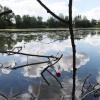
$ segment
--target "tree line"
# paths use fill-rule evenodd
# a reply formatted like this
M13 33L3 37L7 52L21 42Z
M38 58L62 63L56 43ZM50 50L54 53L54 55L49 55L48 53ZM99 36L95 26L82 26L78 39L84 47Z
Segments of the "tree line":
M69 24L68 25L69 18L68 20L68 16L65 16L61 14L60 13L59 17L65 20L66 20L67 23L65 24L62 22L58 20L53 17L49 17L47 20L43 21L43 18L40 16L37 17L28 15L24 15L22 16L18 15L14 15L14 13L9 13L11 14L5 15L0 16L0 29L11 28L19 28L17 29L21 28L19 29L26 28L67 28ZM94 19L90 20L86 18L88 17L84 16L84 17L80 15L76 16L73 18L73 26L76 28L81 28L96 27L100 27L100 23L97 23L97 20ZM2 7L0 4L0 12L9 10L9 8L7 7Z

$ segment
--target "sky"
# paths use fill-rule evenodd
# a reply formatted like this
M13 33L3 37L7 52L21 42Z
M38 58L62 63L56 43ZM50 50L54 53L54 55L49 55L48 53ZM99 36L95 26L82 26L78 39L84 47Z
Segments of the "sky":
M41 7L37 1L38 0L0 0L0 4L3 6L7 6L7 7L11 8L16 15L18 14L22 16L23 15L28 14L32 16L41 16L45 19L44 20L48 18L49 16L50 18L50 14L47 14L46 10L43 10L45 9ZM73 17L77 15L87 16L88 19L94 19L92 18L99 20L100 20L100 0L73 0ZM42 1L52 10L58 15L61 14L69 16L68 15L68 4L69 0L40 0Z

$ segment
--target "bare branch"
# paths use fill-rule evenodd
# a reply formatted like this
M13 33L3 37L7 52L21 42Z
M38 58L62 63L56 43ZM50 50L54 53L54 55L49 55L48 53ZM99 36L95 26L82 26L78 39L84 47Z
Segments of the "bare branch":
M70 36L71 40L71 42L73 55L73 81L72 94L72 100L75 100L75 96L76 84L76 48L74 40L73 26L72 21L72 0L69 0L69 29L71 38Z
M82 88L81 92L82 91L81 95L81 99L83 100L84 98L90 94L94 93L95 96L95 93L99 91L100 89L100 84L99 83L91 84L89 81L88 85L89 84L86 88L85 86L88 81L89 77L90 79L91 74L89 74L84 80L82 87ZM97 87L98 85L99 87ZM85 92L84 90L85 88Z
M36 55L25 53L18 52L10 51L0 51L0 53L7 53L9 55L13 54L17 54L29 56L41 57L48 58L53 58L58 59L58 57L52 56L48 56L40 55Z
M84 96L81 97L82 100L88 95L95 92L96 91L100 89L100 86L99 88L92 90L84 95Z
M2 96L7 100L8 100L8 97L4 94L0 92L1 97Z
M45 64L43 63L48 63L50 61L46 61L42 62L39 62L33 63L22 65L16 67L10 68L13 70L14 70L28 66L34 65ZM53 61L55 61L54 59Z
M61 21L66 24L67 23L69 23L67 21L63 19L58 16L53 12L44 4L40 1L42 0L37 0L42 7L48 12L46 13L49 13L54 17L60 21Z
M39 62L28 64L22 65L15 67L11 68L12 70L24 67L32 65L36 65L40 64L49 63L51 61L45 61L43 62ZM61 55L60 58L52 60L52 61L56 61L52 64L47 66L44 70L44 71L48 69L50 67L57 63L62 57L64 55Z
M49 74L53 76L60 85L62 89L63 87L61 83L57 78L57 77L52 74L49 70L46 70Z
M56 64L62 57L64 55L61 55L59 59L53 63L50 63L50 59L49 61L50 65L47 66L41 73L42 78L43 78L48 85L50 85L50 84L44 76L43 73L46 71L48 71L48 68L51 67L52 69L52 66ZM53 73L48 72L51 74ZM63 86L61 85L60 83L61 87ZM54 77L53 74L52 76ZM57 79L57 81L58 81L58 80Z
M83 95L84 91L83 90L85 85L87 81L91 75L90 73L84 80L82 87L82 91L81 89Z

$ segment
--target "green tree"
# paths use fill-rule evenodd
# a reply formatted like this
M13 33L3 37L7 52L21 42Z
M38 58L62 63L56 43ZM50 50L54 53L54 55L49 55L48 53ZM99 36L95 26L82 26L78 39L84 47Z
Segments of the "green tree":
M7 28L12 27L14 19L14 13L12 12L13 13L9 13L11 12L7 13L6 14L7 11L11 11L11 9L7 7L4 7L0 5L0 13L4 12L6 13L1 14L3 15L0 16L0 28Z
M16 15L15 19L16 21L16 28L22 28L22 19L20 15Z
M92 19L91 22L92 27L95 27L97 23L98 22L94 19Z
M42 20L43 18L39 16L37 18L37 23L38 27L43 27L43 21Z
M50 28L54 28L58 27L58 20L54 19L56 18L51 17L47 19L47 26Z
M31 24L31 19L29 15L26 15L22 16L22 24L23 28L30 28Z

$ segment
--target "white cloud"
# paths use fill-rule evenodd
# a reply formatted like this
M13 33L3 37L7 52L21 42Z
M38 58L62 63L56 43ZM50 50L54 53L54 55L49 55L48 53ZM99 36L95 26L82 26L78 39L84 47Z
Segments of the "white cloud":
M87 16L88 19L94 19L92 18L97 19L99 20L100 18L100 12L99 14L100 10L100 7L96 7L83 13L81 14Z
M100 44L100 36L99 35L95 35L91 36L93 35L89 35L82 41L86 41L84 42L87 43L90 45L95 46L99 46Z
M65 56L58 62L60 65L62 70L63 69L66 71L71 71L72 69L72 65L73 67L72 62L72 54ZM78 53L80 52L76 53L76 67L79 68L83 65L84 65L89 61L89 57L84 53Z
M38 4L39 3L35 1L37 0L27 0L21 1L13 0L15 1L9 0L10 1L4 0L5 1L1 0L0 1L1 1L1 5L6 6L10 8L14 11L15 14L21 14L19 15L27 14L37 16L41 15L39 16L41 16L45 15L46 11Z
M27 14L37 16L41 16L47 19L49 15L50 14L47 14L46 10L42 7L41 6L36 0L22 0L24 1L20 0L21 1L17 0L19 1L15 0L0 0L1 4L1 5L6 6L10 8L14 11L15 14L19 14L22 15ZM61 1L63 2L59 1L61 2L57 2L51 3L45 2L46 5L52 10L59 15L59 13L62 13L67 15L67 11L68 12L66 5L67 6L65 2Z
M37 16L41 16L45 18L43 19L47 19L50 15L51 14L47 14L46 10L42 7L40 5L36 0L0 0L1 5L6 6L7 6L12 9L15 13L16 14L21 14L19 15L27 14ZM43 2L52 10L58 15L61 13L65 15L68 15L68 1L65 2L65 0L57 0L53 1L53 0L51 1L47 0L49 1L44 0ZM97 7L90 10L86 12L82 11L84 12L78 12L78 11L77 7L74 7L73 5L73 16L75 16L79 14L79 13L83 15L86 15L89 19L93 18L98 19L100 18L100 13L97 12L100 12L100 7ZM74 0L74 4L77 3L81 3L82 0Z

